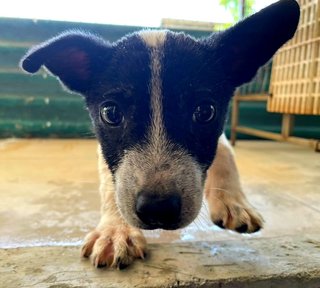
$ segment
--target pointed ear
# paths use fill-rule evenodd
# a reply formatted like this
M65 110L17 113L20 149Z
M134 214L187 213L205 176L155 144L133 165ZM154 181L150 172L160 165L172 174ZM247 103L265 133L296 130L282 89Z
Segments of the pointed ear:
M222 64L225 68L228 76L230 76L231 83L236 87L251 80L261 65L265 64L282 45L292 38L296 30L299 21L300 11L299 6L295 0L282 0L274 4L247 18L241 22L215 37L214 41L214 45Z
M80 32L66 32L39 45L31 49L20 62L20 66L26 71L30 73L34 73L38 71L43 64L53 75L57 76L66 87L73 91L84 93L89 89L95 74L104 69L111 54L111 45L100 38L88 33Z

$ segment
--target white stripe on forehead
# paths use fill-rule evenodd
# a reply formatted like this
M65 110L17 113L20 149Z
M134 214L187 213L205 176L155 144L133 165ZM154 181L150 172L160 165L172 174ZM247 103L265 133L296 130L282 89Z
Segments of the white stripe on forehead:
M148 47L153 48L162 47L166 39L167 30L144 30L139 32L139 35Z
M150 50L150 58L151 78L149 90L150 91L151 103L152 118L151 125L149 133L149 139L150 143L154 149L159 152L164 148L166 142L166 138L163 121L162 91L162 83L161 74L163 55L163 48L166 38L167 31L146 30L141 32L140 31L140 36Z

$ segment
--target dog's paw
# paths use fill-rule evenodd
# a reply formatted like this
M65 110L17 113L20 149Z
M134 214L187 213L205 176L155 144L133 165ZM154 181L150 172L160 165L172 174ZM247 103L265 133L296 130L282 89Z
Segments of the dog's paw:
M96 268L111 267L122 269L126 267L134 261L134 259L139 258L144 259L146 248L146 241L142 233L139 229L125 225L120 226L109 226L99 229L94 230L85 237L81 252L81 255L86 258L91 257L92 263Z
M209 205L210 209L211 219L215 225L219 226L220 228L233 230L240 233L253 233L259 231L263 226L263 219L261 215L248 203L246 199L236 199L232 197L216 197L209 200Z

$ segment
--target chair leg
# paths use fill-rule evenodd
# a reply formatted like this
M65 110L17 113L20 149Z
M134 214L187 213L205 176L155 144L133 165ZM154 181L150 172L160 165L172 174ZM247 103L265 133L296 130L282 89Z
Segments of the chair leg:
M288 139L292 133L293 128L294 124L294 115L290 114L283 114L282 119L282 128L281 133L284 140Z
M232 105L231 122L231 133L230 137L231 145L234 146L235 146L236 141L237 137L237 129L239 118L239 100L237 95L235 95L233 99Z

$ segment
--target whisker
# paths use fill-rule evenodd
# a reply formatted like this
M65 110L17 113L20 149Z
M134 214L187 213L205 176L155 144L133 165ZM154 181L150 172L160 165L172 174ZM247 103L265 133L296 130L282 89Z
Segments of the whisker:
M209 196L212 197L216 198L219 202L220 201L221 204L225 206L228 211L229 209L229 207L218 197L214 195Z
M211 187L213 188L207 188L210 190L217 190L225 192L230 194L232 193L228 190L221 188L215 187Z

